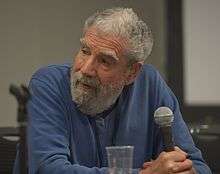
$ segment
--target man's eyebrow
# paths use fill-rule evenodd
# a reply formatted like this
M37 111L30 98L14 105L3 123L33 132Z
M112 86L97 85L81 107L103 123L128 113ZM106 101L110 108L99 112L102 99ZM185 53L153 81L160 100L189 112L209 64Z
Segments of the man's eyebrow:
M119 59L114 51L103 51L98 54L101 56L105 56L107 58L112 59L118 61ZM90 49L90 48L86 43L84 39L85 38L81 38L80 40L81 46L82 47Z
M88 46L83 38L81 38L80 41L81 46L85 48L89 48L89 46Z
M101 56L103 56L109 59L115 60L118 61L119 59L115 53L113 52L105 51L98 54Z

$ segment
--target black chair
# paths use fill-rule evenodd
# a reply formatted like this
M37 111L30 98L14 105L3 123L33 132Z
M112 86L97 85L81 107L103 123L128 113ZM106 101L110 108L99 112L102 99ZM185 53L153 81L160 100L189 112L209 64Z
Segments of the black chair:
M18 129L16 128L10 127L6 127L4 128L0 128L0 174L12 174L14 162L16 154L16 147L19 140L18 131Z
M199 125L193 124L195 125L190 125L189 128L194 140L195 144L199 147L203 154L203 156L206 161L214 174L220 174L220 162L219 158L220 154L219 148L220 144L220 125L217 124L213 125L214 124L206 125Z

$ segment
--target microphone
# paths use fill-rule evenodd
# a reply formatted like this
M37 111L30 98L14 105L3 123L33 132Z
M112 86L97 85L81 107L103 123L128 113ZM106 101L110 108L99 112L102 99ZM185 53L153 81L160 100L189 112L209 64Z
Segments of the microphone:
M159 107L154 113L154 119L156 124L158 124L162 132L164 143L166 153L174 150L174 145L172 133L171 125L173 121L174 117L172 110L167 107Z

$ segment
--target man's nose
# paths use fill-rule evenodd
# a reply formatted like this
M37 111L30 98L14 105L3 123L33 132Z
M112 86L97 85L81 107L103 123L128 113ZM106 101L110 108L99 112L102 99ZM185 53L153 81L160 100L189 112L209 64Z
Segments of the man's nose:
M96 63L95 58L91 56L92 57L87 58L84 62L82 66L80 72L81 70L81 73L87 76L91 76L91 77L95 76L97 71L97 67Z

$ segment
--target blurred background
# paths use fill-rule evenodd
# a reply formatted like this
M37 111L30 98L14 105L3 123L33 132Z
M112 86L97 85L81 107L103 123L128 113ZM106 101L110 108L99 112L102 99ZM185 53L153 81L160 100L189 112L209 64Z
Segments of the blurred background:
M40 67L50 64L57 64L71 62L72 58L75 54L79 47L79 40L85 19L96 11L108 8L120 6L125 7L131 7L151 28L155 39L153 51L146 62L154 65L160 72L174 92L179 100L184 118L194 138L195 142L202 150L205 158L215 173L220 172L220 164L218 159L219 153L217 148L220 144L220 128L219 124L220 118L220 81L218 77L220 73L220 37L219 33L220 29L220 23L218 22L220 17L220 1L216 0L153 0L93 0L89 1L85 0L67 0L63 1L57 0L40 0L36 1L30 0L8 0L6 1L0 0L0 66L0 106L1 110L0 119L0 132L6 128L17 127L16 114L17 103L15 99L9 94L8 89L11 83L19 84L21 83L28 84L32 74Z

